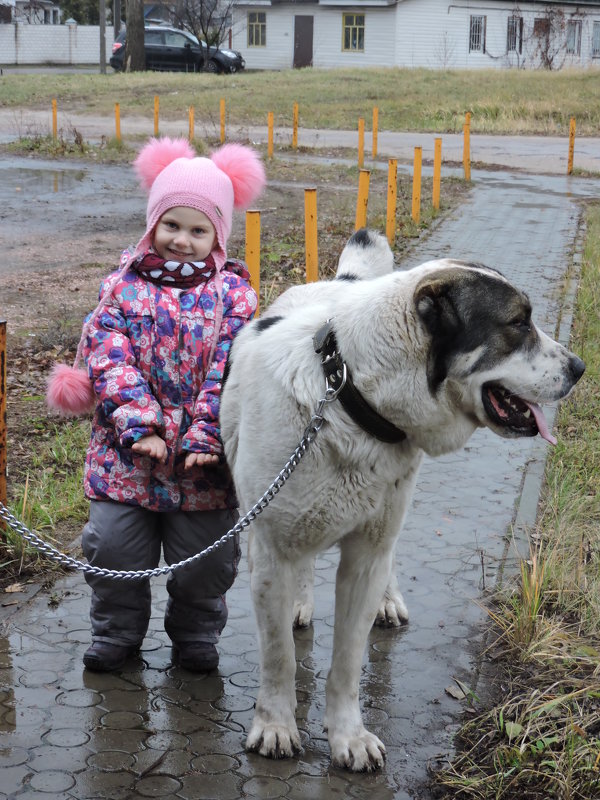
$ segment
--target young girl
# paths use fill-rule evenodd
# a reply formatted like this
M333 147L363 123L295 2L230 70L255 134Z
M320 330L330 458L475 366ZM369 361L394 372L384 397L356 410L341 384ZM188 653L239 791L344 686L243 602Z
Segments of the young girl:
M88 374L63 366L55 369L48 391L49 405L65 413L79 413L91 398L95 408L84 476L85 494L91 500L89 521L83 530L82 549L90 564L117 570L146 570L158 565L162 549L167 564L180 562L210 545L232 527L237 518L236 501L219 434L219 398L226 359L235 334L251 319L258 303L243 263L227 259L226 244L231 230L233 208L246 206L256 198L266 182L262 165L253 151L241 145L225 145L208 159L197 157L186 140L151 139L133 163L142 183L149 191L146 232L133 252L123 253L120 270L104 282L99 305L85 324L76 360L84 357ZM239 557L239 543L232 539L209 555L171 573L167 581L168 599L165 612L165 629L173 644L173 662L191 671L205 672L218 667L216 643L228 617L225 596L234 579ZM91 609L92 643L82 659L87 668L98 671L114 671L139 649L148 627L151 611L150 581L106 578L85 574L92 591Z

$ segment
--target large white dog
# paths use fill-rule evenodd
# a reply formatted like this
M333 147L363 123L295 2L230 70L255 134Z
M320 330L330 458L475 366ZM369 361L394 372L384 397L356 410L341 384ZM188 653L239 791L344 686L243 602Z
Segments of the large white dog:
M412 494L424 452L434 456L462 447L477 427L485 426L503 437L540 435L552 439L539 404L565 397L584 372L584 363L533 325L529 299L492 268L448 259L432 261L407 271L392 271L392 256L383 237L363 229L351 238L343 253L336 279L291 289L263 317L247 326L234 342L221 405L222 436L243 512L260 497L296 447L328 384L340 393L325 407L323 428L289 481L251 528L249 551L252 592L260 638L261 683L247 747L269 757L290 756L301 747L295 719L295 658L292 621L305 625L312 612L310 565L316 553L337 543L340 547L332 663L327 682L325 723L334 763L358 771L383 766L385 745L363 726L359 704L359 676L368 633L378 613L397 621L407 615L392 572L394 548ZM299 582L304 593L298 603L294 593Z

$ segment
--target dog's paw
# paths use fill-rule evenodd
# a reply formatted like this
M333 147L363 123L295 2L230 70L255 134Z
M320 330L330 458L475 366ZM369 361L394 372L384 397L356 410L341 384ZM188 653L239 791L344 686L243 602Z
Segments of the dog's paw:
M300 738L296 725L292 729L282 724L264 724L260 722L254 722L251 729L246 742L246 750L256 752L266 757L275 759L291 757L301 750Z
M363 728L353 736L346 736L342 735L330 736L330 745L333 764L348 769L354 772L368 772L383 768L386 755L386 748L377 736Z
M409 618L407 607L400 592L396 590L392 591L388 588L385 593L376 615L375 625L383 627L399 627L407 623Z
M293 616L293 628L306 628L310 626L312 621L314 606L312 602L305 602L297 601L294 603Z

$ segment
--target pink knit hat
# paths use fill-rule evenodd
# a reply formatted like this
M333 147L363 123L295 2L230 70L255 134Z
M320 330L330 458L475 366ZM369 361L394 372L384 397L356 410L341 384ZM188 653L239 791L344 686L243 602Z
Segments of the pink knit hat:
M149 190L147 213L147 230L135 249L136 256L151 247L154 230L162 215L171 208L179 206L191 207L204 213L215 227L218 245L212 253L217 269L221 269L227 257L226 248L232 225L233 208L244 208L259 195L265 184L265 173L257 154L250 148L237 144L225 145L213 153L210 158L197 157L187 139L153 138L140 152L133 165L143 187Z
M66 416L73 416L89 412L95 404L93 388L86 371L78 366L89 329L111 296L113 287L127 270L136 257L151 248L155 227L164 213L177 206L191 207L204 213L215 227L218 242L212 253L215 262L219 299L215 322L215 337L219 329L222 313L221 283L220 272L227 258L226 246L232 225L233 208L244 208L259 196L266 182L264 168L256 153L250 148L237 144L228 144L213 153L210 158L197 157L186 139L151 139L142 149L133 164L143 187L149 190L146 231L136 247L132 256L125 261L121 269L105 287L101 300L84 326L73 366L54 364L48 384L47 403L50 408ZM210 362L216 346L216 337L211 344Z

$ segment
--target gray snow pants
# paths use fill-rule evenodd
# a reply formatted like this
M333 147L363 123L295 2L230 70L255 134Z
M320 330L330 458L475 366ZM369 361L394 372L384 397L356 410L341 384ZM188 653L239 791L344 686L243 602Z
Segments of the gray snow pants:
M108 501L91 501L89 520L82 533L82 549L90 564L100 567L119 570L143 570L155 568L159 563L162 549L167 564L177 563L206 548L230 529L239 517L234 510L155 512L139 507ZM173 642L216 642L227 620L227 608L224 595L234 581L240 554L239 543L237 535L218 548L210 555L169 573L166 586L168 594L164 623L166 632ZM151 614L151 592L149 579L123 579L103 578L85 573L85 578L92 591L90 616L93 640L123 645L140 645L147 631Z

